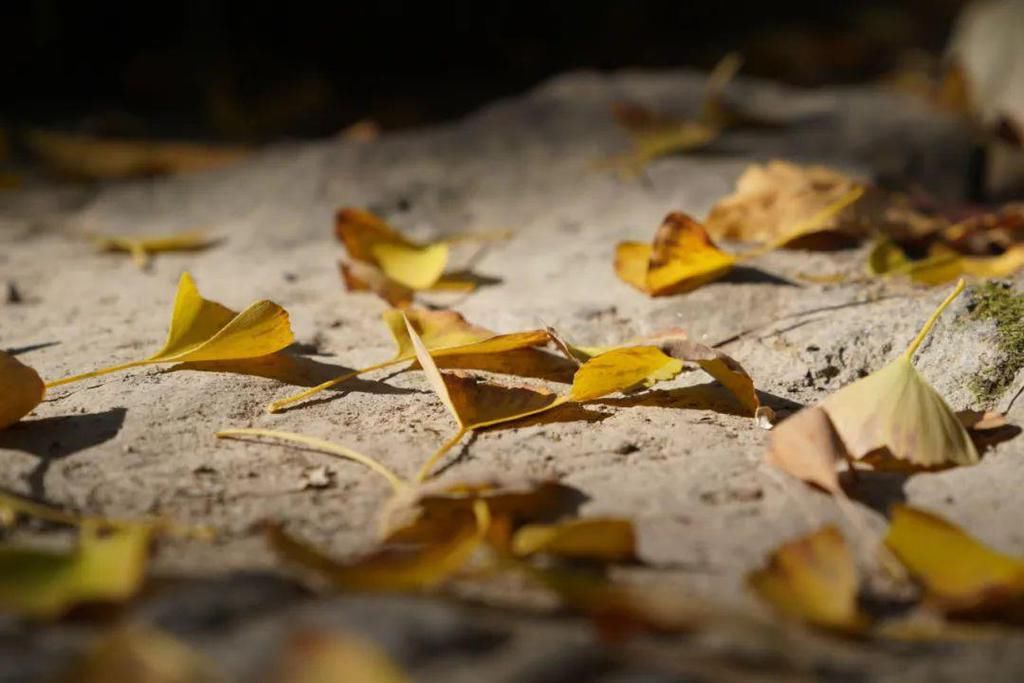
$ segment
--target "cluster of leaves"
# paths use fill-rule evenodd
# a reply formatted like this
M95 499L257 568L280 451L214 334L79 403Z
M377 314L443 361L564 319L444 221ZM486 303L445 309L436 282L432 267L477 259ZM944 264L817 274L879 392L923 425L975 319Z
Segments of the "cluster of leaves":
M993 210L978 208L956 222L941 211L924 211L903 197L871 187L831 169L819 166L799 166L781 161L751 166L739 178L735 192L716 203L703 224L682 213L670 213L656 232L653 244L625 241L617 246L615 269L622 280L653 297L686 293L727 275L736 266L776 249L833 250L872 240L866 261L866 273L871 277L905 277L918 284L939 285L964 277L991 278L1009 275L1024 267L1024 206L1015 203ZM712 238L757 244L755 248L738 253L723 251Z

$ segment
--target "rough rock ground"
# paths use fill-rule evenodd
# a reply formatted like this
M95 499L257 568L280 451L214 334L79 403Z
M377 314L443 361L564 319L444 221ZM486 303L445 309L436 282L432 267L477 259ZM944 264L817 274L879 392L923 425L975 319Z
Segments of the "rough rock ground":
M15 282L25 302L0 306L0 347L42 346L20 357L49 379L139 357L160 347L178 274L189 268L205 295L235 308L269 297L288 308L301 346L316 363L359 368L391 354L378 299L342 292L335 264L342 251L330 236L333 210L340 205L368 206L418 237L508 227L515 236L486 250L474 269L502 281L458 300L439 297L477 323L503 332L549 324L575 340L604 344L675 325L735 356L752 373L766 403L787 413L882 365L901 351L945 292L914 289L897 283L812 285L791 282L795 273L858 273L863 253L770 253L747 271L684 296L649 300L616 279L611 266L615 242L649 238L668 210L703 215L750 161L780 158L829 164L876 180L911 179L947 197L964 187L970 139L956 123L910 100L869 88L802 91L742 80L732 92L750 108L788 121L781 129L729 133L707 152L657 161L637 183L592 170L594 159L623 150L628 140L608 117L609 102L628 97L667 111L696 111L703 77L692 73L580 73L557 78L524 96L502 101L450 126L387 135L371 144L336 140L271 148L240 166L206 174L93 188L32 187L0 196L0 279ZM397 373L382 382L361 380L303 408L271 416L262 407L292 391L277 381L237 374L144 369L61 388L21 424L0 435L0 482L5 487L90 513L121 516L158 513L222 530L216 545L169 542L156 557L157 572L187 576L130 608L128 617L158 623L208 652L241 680L252 680L287 633L302 624L341 625L373 637L421 680L555 681L784 680L1017 680L1024 669L1024 638L1012 631L972 642L904 644L837 641L778 626L753 633L722 627L692 637L636 641L614 649L599 642L583 620L428 598L345 596L313 599L284 577L252 526L265 518L287 520L290 529L344 557L369 547L385 487L361 468L293 448L214 440L217 428L255 426L293 430L350 445L409 475L449 432L452 424L419 373ZM635 518L646 568L640 578L757 615L765 612L742 588L742 577L781 542L827 522L846 523L829 499L770 471L760 460L768 436L702 373L692 373L640 400L609 399L588 407L592 420L553 422L479 435L444 476L458 479L486 472L559 477L591 496L581 512ZM1003 551L1024 555L1023 438L1001 444L977 467L875 482L869 495L879 509L903 498L945 515ZM947 313L917 357L920 370L955 408L980 408L967 386L982 366L1000 361L989 324L969 319L962 299ZM97 633L89 622L36 625L0 620L0 681L36 680L59 669ZM69 225L116 233L159 233L206 225L225 241L208 252L158 256L151 273L140 273L126 257L98 253L70 236ZM309 472L323 465L333 474L333 487L308 487ZM857 544L864 571L874 576L869 546ZM1011 422L1024 422L1024 400L1010 410ZM868 510L874 530L884 529L883 514ZM480 600L501 602L501 589L490 589Z

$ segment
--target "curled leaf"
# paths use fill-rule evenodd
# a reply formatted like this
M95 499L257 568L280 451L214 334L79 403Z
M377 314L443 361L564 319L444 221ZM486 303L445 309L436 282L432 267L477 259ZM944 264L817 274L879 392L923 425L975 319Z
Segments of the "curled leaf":
M621 279L639 290L652 296L663 296L691 291L728 273L736 262L735 257L718 249L702 225L685 214L676 212L668 214L656 233L653 245L631 242L620 243L617 247L615 265L616 272Z
M126 369L145 365L174 362L219 361L259 357L281 350L294 341L287 312L277 304L264 300L252 304L241 313L237 313L215 302L202 298L191 276L185 271L180 278L167 339L163 348L148 358L50 382L47 387L57 386Z
M0 430L10 426L32 411L42 400L45 394L44 384L36 371L5 352L0 351Z
M1024 559L1008 556L991 549L949 522L926 511L903 505L893 507L890 526L885 539L886 545L924 586L927 600L944 611L964 615L1007 614L1024 617Z
M213 245L216 241L202 231L196 230L166 236L129 236L95 235L91 236L98 248L105 251L124 252L130 253L136 265L141 269L147 268L152 254L173 251L197 251Z
M780 546L772 555L767 566L748 575L747 585L763 600L783 615L823 628L850 633L859 632L867 626L868 618L860 612L857 600L859 582L853 558L840 532L835 527L827 526L816 532Z
M822 401L819 407L803 410L776 427L769 458L795 475L835 492L835 482L826 472L830 463L836 462L845 454L856 461L886 456L911 466L928 468L975 464L979 457L973 442L958 417L916 370L912 362L913 355L945 308L962 292L964 285L963 280L932 315L906 351L889 365L839 390ZM822 411L827 420L818 412L806 416L807 410ZM820 450L797 453L796 448ZM837 434L842 446L834 441Z
M536 554L547 554L565 558L614 562L628 562L636 559L636 540L632 521L619 519L575 519L555 524L529 524L518 529L512 539L512 552L518 556L528 556Z
M0 609L22 615L41 618L56 617L74 606L85 603L123 601L135 594L143 581L152 531L151 525L122 526L103 535L93 529L83 528L75 550L63 552L7 545L0 547Z

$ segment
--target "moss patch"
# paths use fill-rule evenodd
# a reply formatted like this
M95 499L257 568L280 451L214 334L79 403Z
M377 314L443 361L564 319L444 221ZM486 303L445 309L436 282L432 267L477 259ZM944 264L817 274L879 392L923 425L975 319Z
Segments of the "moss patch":
M1000 352L996 363L971 380L970 388L979 402L990 404L1012 385L1018 373L1024 366L1024 294L1019 294L1007 285L994 282L990 282L972 288L970 308L972 319L994 321L996 328L996 345Z

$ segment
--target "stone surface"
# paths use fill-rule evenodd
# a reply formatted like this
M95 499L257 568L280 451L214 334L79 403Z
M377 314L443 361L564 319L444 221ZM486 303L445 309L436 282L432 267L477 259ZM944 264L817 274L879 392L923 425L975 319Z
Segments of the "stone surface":
M738 82L733 93L753 110L789 122L780 129L730 133L705 153L656 161L639 182L626 182L593 169L595 159L623 150L628 141L607 115L609 102L627 97L666 111L696 111L703 77L690 73L579 74L564 76L445 127L386 135L373 143L331 141L275 147L234 168L202 175L83 188L32 187L0 196L0 279L15 282L25 301L0 306L0 348L38 347L19 356L49 379L147 355L162 343L178 273L189 268L206 296L235 308L270 297L289 309L298 339L316 363L361 368L391 354L376 297L343 293L335 263L343 252L331 235L332 213L340 205L368 206L417 238L500 228L515 231L512 239L489 246L475 261L475 271L502 280L467 297L429 297L496 331L551 325L578 341L603 345L675 325L735 356L752 373L765 402L784 414L880 367L900 352L945 292L889 283L802 284L796 274L859 273L864 253L774 253L757 260L756 267L683 296L649 300L614 278L613 245L623 239L647 240L670 209L702 216L751 160L820 161L882 182L913 179L951 199L964 187L970 141L957 124L911 100L866 88L796 91L765 83ZM838 642L773 626L752 636L726 628L691 637L606 646L583 621L476 607L448 600L358 596L312 599L287 581L251 573L278 570L253 524L270 517L342 557L369 548L386 487L359 467L315 453L266 444L216 441L212 433L224 427L259 426L297 431L350 445L409 475L451 430L451 422L419 373L395 373L348 385L300 409L269 416L264 404L294 392L277 381L237 374L144 369L56 389L28 420L0 434L0 485L96 515L160 514L221 529L216 544L164 542L154 562L157 572L197 577L129 608L129 616L158 623L208 651L229 672L250 681L290 629L310 622L365 632L424 680L556 681L767 680L1013 680L1024 666L1021 636L1010 633L971 643L909 644ZM583 515L627 515L637 521L642 558L652 567L638 576L757 616L765 613L742 588L742 577L782 541L833 521L858 538L831 499L774 473L760 461L767 438L721 388L696 371L637 399L612 398L587 406L591 420L555 421L479 435L443 475L457 480L484 472L560 477L589 495ZM1005 552L1024 554L1023 439L1000 444L978 467L870 483L868 525L878 533L888 504L903 499L942 513ZM970 320L963 300L951 308L917 356L920 370L955 408L975 407L968 383L982 365L999 361L990 324ZM95 635L89 621L44 626L0 622L0 681L33 680L62 666ZM208 226L225 241L205 253L159 255L151 273L140 273L125 256L96 253L73 232L157 233ZM871 581L877 574L869 542L855 547ZM331 483L311 487L309 473L326 464ZM484 589L486 601L511 601L501 588ZM1024 417L1020 401L1010 411L1011 422ZM1004 409L1024 377L1001 399Z

